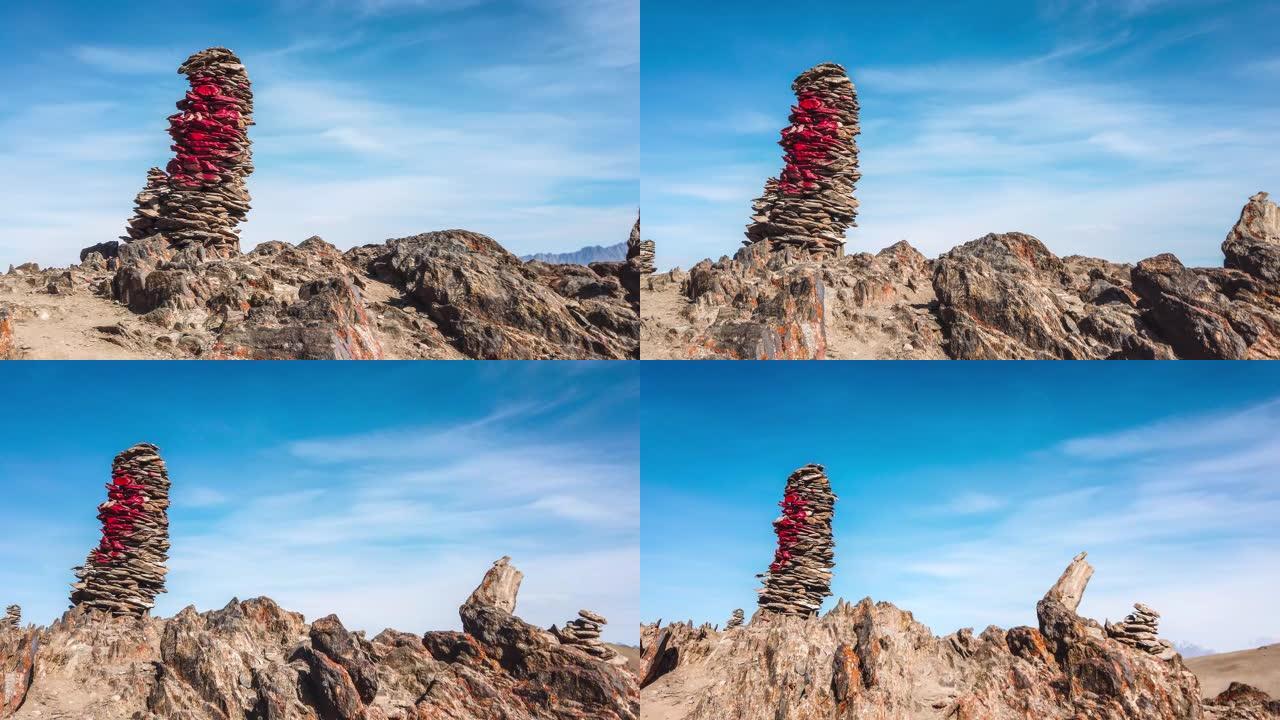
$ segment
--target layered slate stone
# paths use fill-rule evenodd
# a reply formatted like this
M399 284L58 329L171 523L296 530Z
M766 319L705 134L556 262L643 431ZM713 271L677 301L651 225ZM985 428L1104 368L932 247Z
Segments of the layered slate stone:
M608 623L605 617L589 610L580 609L577 619L566 622L562 629L552 625L551 632L562 644L576 647L599 659L619 665L625 664L625 659L621 659L618 653L603 643L600 638L603 626Z
M789 126L782 131L779 143L784 149L785 166L780 176L766 181L763 195L753 203L753 219L746 232L748 244L767 241L774 250L784 246L801 248L816 256L842 255L846 229L855 225L857 202L853 195L855 184L860 177L855 136L860 132L856 91L843 66L833 63L822 63L800 74L791 86L798 99L791 112Z
M21 609L19 605L14 604L7 607L4 617L0 618L0 629L14 629L18 627L21 621Z
M1147 653L1165 658L1173 656L1176 652L1172 643L1158 637L1158 623L1160 616L1158 612L1143 603L1134 603L1134 612L1129 614L1120 623L1105 622L1104 627L1108 636L1118 641Z
M141 616L149 612L157 595L165 591L166 562L169 548L168 515L170 483L166 467L155 444L140 443L117 455L113 462L111 482L107 484L108 500L99 506L98 517L103 525L100 545L90 552L84 566L75 568L78 581L72 585L71 602L74 607L84 606L116 615Z
M145 189L135 199L136 210L123 239L128 243L161 236L173 250L192 248L212 257L231 257L239 254L238 224L245 220L251 204L244 180L253 172L248 126L252 125L253 101L250 83L244 66L235 54L224 48L211 48L192 55L178 70L189 78L190 89L177 104L179 112L168 118L175 155L164 170L151 168Z
M773 522L777 543L774 560L766 573L760 574L765 586L760 590L759 607L764 613L808 617L816 615L824 599L829 596L834 564L834 543L831 526L836 498L822 465L810 464L797 469L789 476L780 506L783 514Z
M731 614L730 618L726 624L725 629L728 630L743 626L745 617L744 616L744 610L739 608L734 610Z

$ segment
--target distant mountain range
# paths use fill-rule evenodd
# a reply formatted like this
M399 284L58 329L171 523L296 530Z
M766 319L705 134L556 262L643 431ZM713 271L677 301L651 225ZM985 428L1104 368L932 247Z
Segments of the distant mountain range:
M598 246L588 246L573 252L563 253L539 253L519 257L523 261L531 261L535 260L551 264L579 264L584 265L594 262L622 261L626 259L627 242L623 241L606 247Z

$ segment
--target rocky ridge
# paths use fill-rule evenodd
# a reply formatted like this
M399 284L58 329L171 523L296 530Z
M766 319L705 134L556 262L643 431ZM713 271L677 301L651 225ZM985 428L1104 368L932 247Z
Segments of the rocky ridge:
M0 718L93 718L100 720L227 720L234 717L267 720L496 720L634 720L639 715L636 679L626 671L519 619L513 614L522 574L503 557L491 569L460 609L464 631L429 632L421 636L387 629L371 639L348 629L333 615L307 623L301 615L285 611L269 599L233 600L221 610L201 613L190 607L168 619L129 615L117 616L80 605L49 627L0 628Z
M1160 657L1109 636L1101 625L1076 613L1093 570L1081 553L1037 605L1038 627L988 628L976 636L969 628L938 638L905 611L867 598L854 605L841 600L823 617L759 614L749 625L722 632L682 623L646 625L642 630L642 718L669 720L772 720L776 718L945 718L994 720L1035 718L1085 720L1171 720L1280 718L1280 706L1253 688L1202 700L1198 682L1176 653Z
M81 340L118 347L141 357L223 359L626 359L638 356L639 312L622 286L627 276L624 263L595 263L589 266L524 263L486 235L449 229L341 251L316 236L296 245L273 241L233 257L209 258L192 249L174 250L156 238L84 251L81 263L68 269L41 269L33 265L19 266L0 276L0 356L46 358L47 351L30 340L37 329L67 327L85 314L102 317L100 322L86 321Z
M1157 255L1132 265L1079 256L1058 257L1033 236L1016 232L986 235L929 260L904 241L873 255L866 253L824 258L789 248L773 251L763 242L740 249L733 259L703 260L686 273L678 270L650 276L643 293L642 356L648 358L851 359L1280 359L1280 211L1265 192L1251 196L1222 245L1225 258L1223 268L1187 268L1172 254Z
M572 252L560 253L538 253L520 256L521 261L538 261L550 264L572 264L587 265L593 262L616 262L626 260L627 242L620 242L609 246L588 246Z

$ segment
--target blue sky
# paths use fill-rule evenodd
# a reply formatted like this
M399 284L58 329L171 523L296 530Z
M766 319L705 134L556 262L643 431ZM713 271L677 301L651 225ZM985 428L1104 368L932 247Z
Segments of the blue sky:
M387 626L410 632L459 627L457 610L495 559L508 554L525 574L517 614L541 626L565 622L585 606L609 618L605 638L634 643L639 615L638 373L633 365L601 363L316 363L33 363L0 366L6 406L24 409L0 417L0 595L0 604L19 602L31 622L48 623L65 611L72 566L81 564L100 536L95 507L104 500L113 455L139 441L159 444L173 483L169 591L159 598L156 613L168 616L190 603L203 610L222 607L232 598L265 595L311 619L336 611L347 625L375 633Z
M1273 146L1280 129L1280 48L1274 40L1280 5L1266 0L995 0L986 3L864 2L797 4L743 0L728 14L713 4L644 0L642 45L642 192L647 236L656 240L660 268L734 253L764 180L781 170L778 130L787 124L793 77L823 60L840 62L850 70L861 101L859 226L849 233L849 251L875 251L904 238L931 256L990 232L1022 231L1034 234L1060 255L1079 253L1128 262L1171 251L1190 264L1222 265L1219 246L1249 196L1261 189L1280 194L1280 162Z
M77 260L80 248L120 236L150 167L164 166L170 155L166 120L187 86L176 68L189 54L214 44L232 48L244 59L255 88L257 126L251 130L257 170L248 183L255 205L241 234L246 249L266 240L297 242L316 234L344 248L437 229L460 227L492 235L513 252L562 251L625 240L638 202L639 0L236 0L214 3L139 1L110 3L65 0L36 3L4 3L0 10L0 41L8 57L0 73L0 267L31 260L64 266Z
M1271 609L1280 590L1280 431L1280 367L1270 364L843 363L799 364L655 363L642 364L642 611L644 618L723 623L735 607L754 612L759 574L771 561L775 539L771 527L788 473L808 461L824 464L837 494L835 595L854 601L866 596L907 609L940 636L960 627L1035 625L1035 605L1076 553L1085 549L1096 570L1081 609L1089 617L1119 619L1139 600L1161 611L1163 637L1223 652L1280 641L1280 620Z

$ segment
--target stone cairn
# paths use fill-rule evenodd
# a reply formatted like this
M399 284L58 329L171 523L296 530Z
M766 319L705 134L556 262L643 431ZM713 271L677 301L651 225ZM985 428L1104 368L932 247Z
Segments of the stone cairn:
M640 220L638 216L628 240L626 262L633 267L635 272L641 275L653 274L655 270L655 243L651 240L641 240Z
M21 609L19 605L15 604L7 606L5 616L0 619L0 629L16 629L19 625L21 621Z
M164 171L153 167L149 172L146 186L135 200L135 212L122 239L131 242L161 235L174 250L196 246L217 257L229 257L240 253L237 225L245 219L250 208L245 179L253 170L248 128L252 123L253 104L251 86L244 66L232 52L224 48L211 48L192 55L178 70L188 76L191 88L177 105L179 112L168 118L175 156Z
M822 465L808 464L796 470L789 476L781 503L782 515L772 523L778 539L774 560L767 572L757 576L764 580L764 587L760 589L759 608L767 613L808 617L816 615L824 599L832 594L830 588L834 563L834 544L831 526L836 499Z
M1158 612L1142 603L1134 603L1135 611L1124 618L1121 622L1114 624L1106 621L1105 629L1108 636L1120 642L1152 655L1168 657L1176 652L1171 642L1158 637L1158 623L1160 616Z
M728 621L725 626L725 630L731 630L743 626L745 617L743 609L735 609L732 613Z
M603 616L585 609L580 609L578 618L565 623L563 628L552 627L551 631L562 644L574 646L602 660L609 661L617 657L617 653L601 642L600 638L602 627L608 622Z
M780 144L784 149L785 166L780 177L766 180L763 196L753 202L753 218L747 229L745 245L768 240L771 251L787 247L800 248L815 256L837 256L843 253L844 233L854 225L858 203L852 193L859 177L855 136L860 132L856 91L844 68L835 63L822 63L800 74L791 86L798 100L790 115L790 126L782 130Z
M90 552L84 566L75 568L78 581L72 585L71 603L75 606L84 606L118 615L142 616L154 606L154 598L165 590L164 583L169 545L167 513L170 483L165 465L155 445L143 443L134 446L116 456L113 462L111 482L107 486L108 500L100 505L98 516L102 524L102 536L99 546Z

